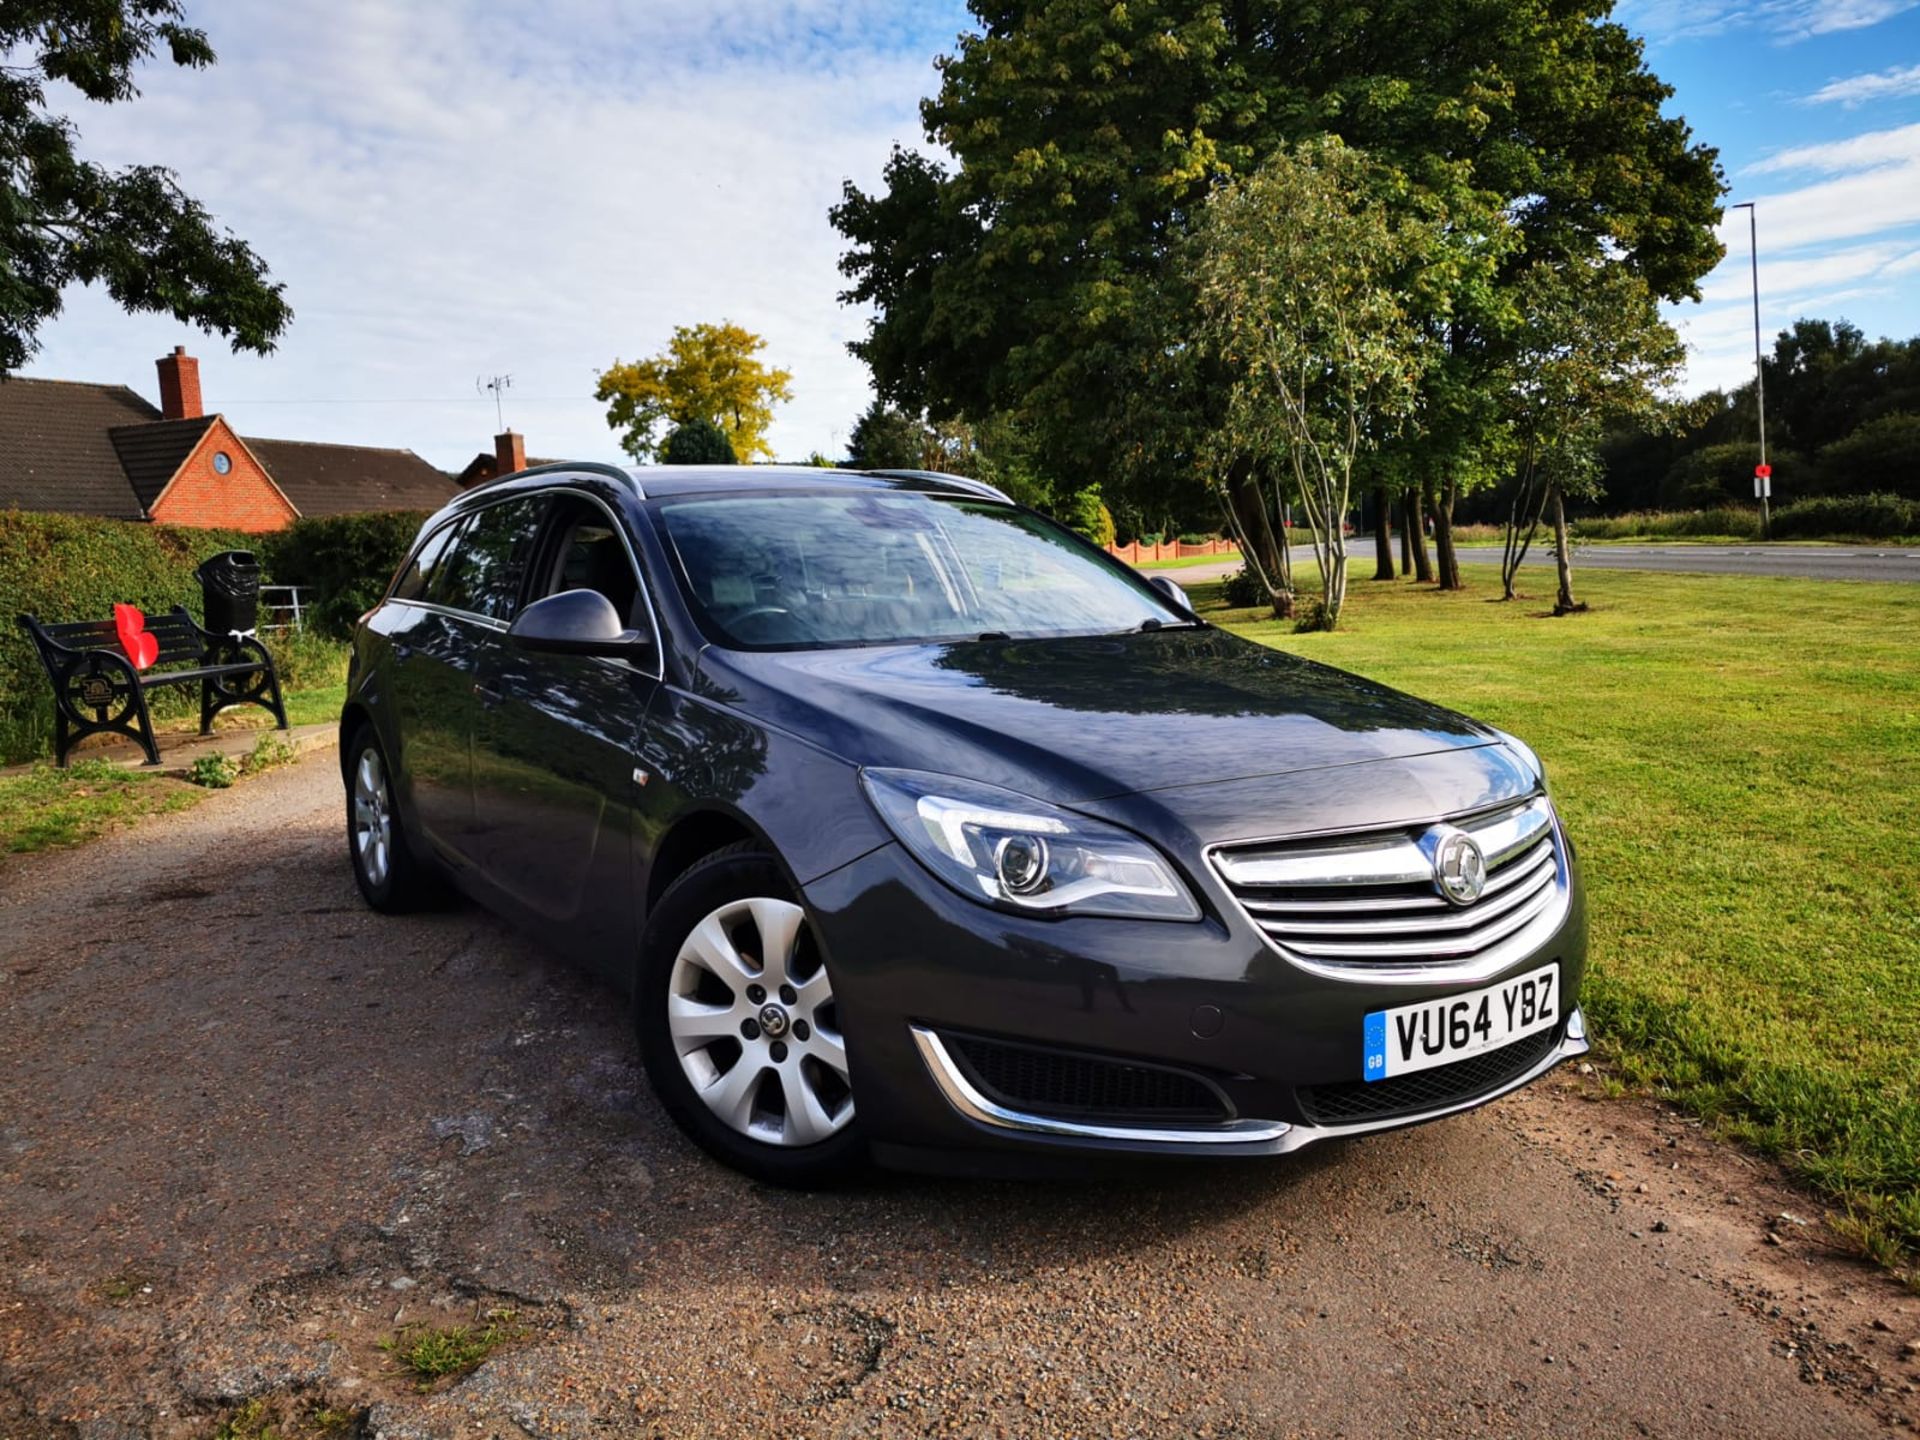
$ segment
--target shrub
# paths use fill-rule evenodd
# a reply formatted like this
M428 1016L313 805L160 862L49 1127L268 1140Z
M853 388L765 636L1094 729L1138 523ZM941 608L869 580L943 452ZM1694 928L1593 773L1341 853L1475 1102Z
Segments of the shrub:
M200 755L194 760L185 777L189 782L207 788L222 789L231 787L241 772L239 765L228 756L215 752Z
M1751 501L1754 471L1759 454L1757 445L1750 441L1709 446L1680 458L1661 481L1660 497L1663 507L1708 509ZM1769 456L1777 488L1784 484L1790 489L1810 479L1814 468L1793 452L1780 449Z
M347 639L358 617L377 603L426 519L425 512L402 511L301 518L285 530L261 539L263 564L274 583L299 585L310 589L308 623L324 637Z
M1099 485L1093 485L1068 497L1060 518L1070 527L1096 545L1105 547L1114 544L1116 529L1111 512L1103 502Z
M1271 601L1266 588L1251 568L1243 564L1240 568L1227 576L1223 585L1223 595L1228 606L1234 608L1245 608L1266 605Z
M1614 517L1590 517L1571 520L1568 527L1575 539L1590 540L1628 539L1646 537L1723 537L1758 539L1760 535L1760 511L1756 508L1722 506L1703 510L1672 512L1634 512Z
M1865 497L1895 496L1920 501L1920 414L1892 413L1867 422L1842 439L1825 447L1819 454L1823 490Z
M1816 496L1777 509L1772 516L1773 534L1780 538L1806 538L1824 536L1852 536L1874 538L1920 536L1920 501L1887 494Z
M716 425L706 419L694 419L679 425L670 432L661 450L661 463L672 465L731 465L739 463L733 448L724 432Z

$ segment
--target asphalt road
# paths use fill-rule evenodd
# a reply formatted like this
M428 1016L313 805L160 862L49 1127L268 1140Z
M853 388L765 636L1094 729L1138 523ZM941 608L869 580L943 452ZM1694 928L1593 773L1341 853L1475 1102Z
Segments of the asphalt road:
M1590 544L1577 547L1576 567L1690 573L1774 576L1861 581L1920 582L1920 547L1884 547L1841 545L1699 545L1663 544ZM1240 568L1238 561L1159 571L1181 582L1218 579ZM1358 535L1349 541L1351 563L1366 574L1372 574L1372 537ZM1496 546L1462 546L1459 551L1464 564L1499 564L1501 552ZM1552 544L1535 544L1525 562L1531 566L1553 566Z
M1766 1170L1649 1103L1604 1100L1594 1080L1569 1076L1464 1118L1271 1163L1154 1171L1123 1182L1017 1185L882 1177L840 1194L784 1194L725 1172L680 1140L643 1086L619 1000L470 907L396 920L363 909L345 867L333 758L323 754L82 850L0 864L0 1437L202 1437L249 1401L298 1436L324 1406L362 1436L829 1435L1835 1437L1920 1423L1920 1298L1836 1253L1808 1205ZM399 1329L499 1315L514 1339L469 1377L421 1393L380 1346Z

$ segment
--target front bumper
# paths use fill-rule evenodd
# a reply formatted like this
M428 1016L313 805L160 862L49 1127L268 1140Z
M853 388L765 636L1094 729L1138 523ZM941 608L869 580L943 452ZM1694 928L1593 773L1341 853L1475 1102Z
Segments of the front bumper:
M1558 929L1495 976L1388 985L1313 975L1286 960L1238 915L1217 885L1199 885L1206 917L1194 924L1083 918L1049 921L995 911L958 896L930 876L898 844L889 844L806 886L805 897L831 967L864 1127L882 1159L960 1153L1258 1156L1292 1152L1316 1141L1412 1125L1471 1108L1518 1088L1588 1048L1577 1004L1585 963L1586 927L1577 875L1570 875L1571 901ZM1363 1018L1370 1011L1452 994L1526 971L1557 960L1568 1019L1534 1063L1455 1103L1348 1124L1317 1123L1300 1092L1360 1080ZM1006 1103L975 1084L941 1037L952 1034L981 1035L1191 1071L1224 1096L1230 1112L1217 1121L1169 1123L1050 1113Z

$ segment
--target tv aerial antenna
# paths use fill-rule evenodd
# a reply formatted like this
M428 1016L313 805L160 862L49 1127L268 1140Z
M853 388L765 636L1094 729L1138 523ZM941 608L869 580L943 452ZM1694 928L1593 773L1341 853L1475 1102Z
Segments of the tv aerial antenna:
M476 378L476 394L491 393L496 403L496 414L498 430L505 432L503 409L503 400L504 392L512 387L512 375L507 374Z

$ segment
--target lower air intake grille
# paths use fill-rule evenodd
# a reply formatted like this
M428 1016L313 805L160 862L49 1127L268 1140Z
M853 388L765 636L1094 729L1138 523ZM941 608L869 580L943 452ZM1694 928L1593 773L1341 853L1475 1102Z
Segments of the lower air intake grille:
M1468 1059L1403 1076L1375 1082L1353 1081L1301 1088L1296 1094L1303 1112L1314 1124L1337 1125L1405 1117L1444 1109L1498 1089L1542 1062L1561 1040L1561 1031L1557 1028Z
M1231 1118L1229 1108L1215 1088L1191 1073L1084 1054L947 1033L942 1037L950 1054L987 1098L1007 1107L1034 1114L1118 1119L1215 1121Z

